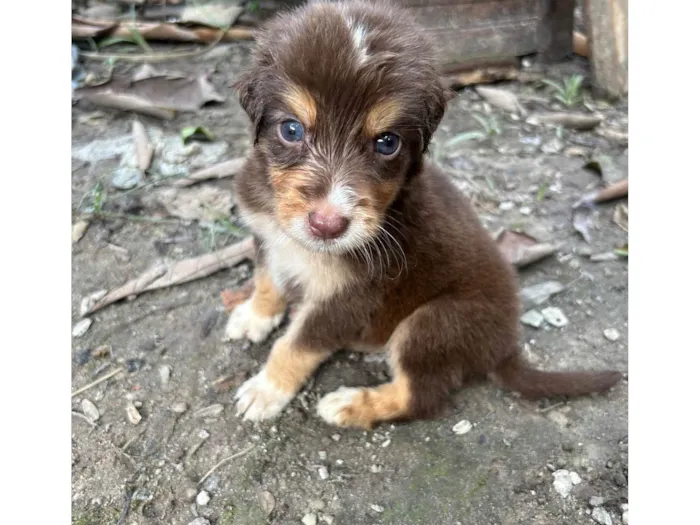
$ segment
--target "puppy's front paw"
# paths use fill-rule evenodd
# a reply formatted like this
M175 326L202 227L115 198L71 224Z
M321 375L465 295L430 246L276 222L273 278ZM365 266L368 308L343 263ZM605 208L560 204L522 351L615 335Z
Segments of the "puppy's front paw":
M259 421L272 418L279 414L283 409L293 398L295 394L285 392L274 385L268 376L265 369L263 370L243 384L236 393L236 412L238 416L242 416L244 420Z
M251 341L255 343L259 343L265 340L270 334L281 322L283 318L283 313L268 317L255 313L252 307L252 298L242 303L235 308L231 314L226 327L225 332L227 340L238 340L246 337Z
M317 413L323 420L332 425L341 426L355 426L352 420L352 408L353 404L357 403L357 396L362 392L360 388L341 387L337 390L326 395L320 400L317 409Z

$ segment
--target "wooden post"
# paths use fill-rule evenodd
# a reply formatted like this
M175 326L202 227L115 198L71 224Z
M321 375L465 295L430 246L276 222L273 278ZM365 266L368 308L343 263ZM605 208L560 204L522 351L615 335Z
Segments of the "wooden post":
M585 12L590 54L590 60L596 87L612 98L618 98L627 94L628 88L628 4L627 0L586 0Z

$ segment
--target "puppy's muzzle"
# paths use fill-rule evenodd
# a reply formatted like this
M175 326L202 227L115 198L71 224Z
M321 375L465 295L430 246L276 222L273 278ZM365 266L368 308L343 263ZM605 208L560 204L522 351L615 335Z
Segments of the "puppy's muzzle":
M314 237L325 240L336 239L344 234L348 228L350 220L332 206L326 203L308 214L308 224L310 232Z

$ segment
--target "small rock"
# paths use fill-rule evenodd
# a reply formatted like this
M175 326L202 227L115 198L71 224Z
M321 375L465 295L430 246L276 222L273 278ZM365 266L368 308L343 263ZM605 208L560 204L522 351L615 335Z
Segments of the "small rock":
M318 469L319 478L320 476L321 480L325 480L329 478L329 474L328 469L324 466L323 466Z
M137 425L142 419L142 417L138 410L133 403L128 403L126 407L127 418L132 424Z
M168 384L170 380L171 374L171 367L168 365L162 365L159 369L159 376L161 385L164 386Z
M219 404L214 404L207 407L198 410L194 413L195 417L204 418L213 418L217 417L222 413L224 409L223 405Z
M553 295L562 292L565 288L563 284L557 281L547 281L521 289L520 294L521 301L525 310L544 303Z
M532 212L532 208L527 206L524 206L519 209L519 212L523 215L529 216Z
M91 422L95 423L100 417L100 413L98 409L91 401L87 399L83 399L81 402L81 409L83 413Z
M389 446L391 442L391 439L388 439L382 443L381 446L381 447L385 448Z
M573 486L579 484L581 480L577 473L562 469L553 472L554 481L553 484L555 491L563 498L567 498L573 488Z
M323 461L327 460L327 452L325 451L319 451L318 453L319 459Z
M325 507L325 503L322 499L318 498L314 498L309 501L309 506L312 510L316 511L320 511L324 509Z
M268 491L262 491L258 493L258 500L261 507L266 517L270 515L273 511L275 507L276 503L275 499L272 493Z
M334 521L334 517L332 515L326 514L321 514L320 518L321 520L322 521L328 525L333 525Z
M90 223L86 220L80 220L73 225L72 230L72 244L77 243L84 235Z
M520 321L524 324L535 328L539 328L542 324L545 318L541 313L536 310L529 310L520 317Z
M373 504L369 506L372 510L378 513L383 513L385 509L384 508L383 506L377 504Z
M453 432L458 435L462 435L468 433L473 427L472 423L467 420L462 420L456 424L452 428Z
M111 183L116 189L126 190L134 188L143 180L141 171L138 168L130 166L121 166L115 170Z
M381 468L379 465L373 464L372 466L371 464L370 471L373 473L377 473L381 472Z
M206 520L208 519L202 517L198 517L189 523L188 525L211 525L209 520Z
M612 342L613 342L617 341L620 337L620 333L614 328L604 329L603 333L606 339L607 339Z
M615 253L611 251L612 252L606 252L590 255L590 261L595 262L605 262L617 260L620 258Z
M317 523L318 519L316 514L312 513L307 513L301 520L302 524L305 525L317 525Z
M592 507L598 507L603 505L605 501L603 497L599 496L594 496L590 498L589 503Z
M178 414L181 414L187 411L188 407L187 403L183 402L175 402L170 408L171 411Z
M515 205L512 201L505 201L500 203L499 208L500 210L504 211L508 211L513 209Z
M629 523L629 513L628 511L624 511L622 514L622 521L623 525L628 525Z
M210 436L209 432L207 430L203 429L202 429L198 432L198 436L201 440L205 440L209 438Z
M602 507L598 506L593 509L591 516L595 521L601 525L613 525L612 519L609 513Z
M107 290L101 290L91 294L87 296L82 299L79 312L81 316L85 316L88 312L88 311L92 309L95 304L107 294Z
M89 318L85 318L75 324L72 330L72 336L77 338L83 336L87 332L91 325L93 321Z
M197 495L197 491L194 487L190 487L186 489L185 494L185 498L187 501L191 501L195 499Z
M549 307L542 310L542 314L546 322L555 327L562 327L566 326L569 322L567 318L564 314L560 308L554 307Z
M561 152L565 146L563 141L556 137L544 143L540 148L543 153L548 154L555 154Z
M196 504L199 506L205 506L209 503L211 499L209 493L203 490L197 494L196 499Z
M337 442L341 440L341 435L337 433L336 433L331 436L332 440Z

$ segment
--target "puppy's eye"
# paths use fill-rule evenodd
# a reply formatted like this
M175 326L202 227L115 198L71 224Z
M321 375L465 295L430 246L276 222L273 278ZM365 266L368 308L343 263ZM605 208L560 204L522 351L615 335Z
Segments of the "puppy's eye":
M279 129L280 134L283 140L290 143L298 142L302 140L304 136L304 129L302 125L298 121L292 120L287 120L282 122Z
M400 146L400 139L396 134L386 132L379 136L375 141L375 151L382 155L389 156L394 155L398 150Z

